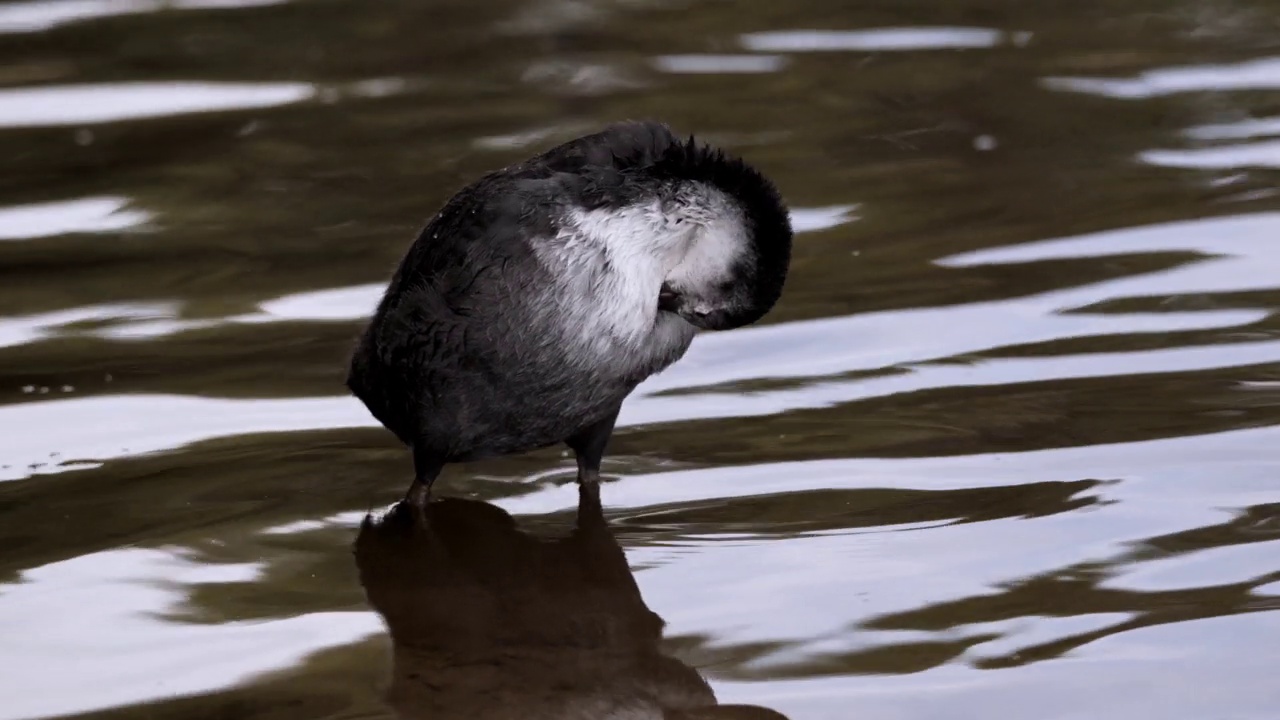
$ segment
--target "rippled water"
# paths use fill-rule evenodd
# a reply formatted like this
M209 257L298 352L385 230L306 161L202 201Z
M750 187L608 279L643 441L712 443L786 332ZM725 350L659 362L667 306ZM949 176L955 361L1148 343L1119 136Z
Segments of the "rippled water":
M382 0L27 0L0 3L0 707L0 720L42 718L730 718L1274 718L1280 714L1280 316L1280 4L1272 0L1102 1L732 2L645 0ZM783 303L758 327L700 337L685 361L645 384L624 408L599 506L577 494L572 459L556 450L449 469L428 531L360 521L386 511L410 479L408 456L341 387L347 349L408 241L439 204L475 175L624 117L657 117L745 155L775 178L794 208L797 254Z

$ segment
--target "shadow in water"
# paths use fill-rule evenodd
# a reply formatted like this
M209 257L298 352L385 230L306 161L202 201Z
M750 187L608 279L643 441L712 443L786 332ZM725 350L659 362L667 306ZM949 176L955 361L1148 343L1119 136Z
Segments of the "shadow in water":
M388 624L394 659L386 699L401 718L501 718L719 720L776 720L785 716L761 707L718 704L711 688L696 670L660 651L664 621L646 606L619 544L603 516L597 488L580 489L576 525L566 537L547 537L519 527L511 515L490 503L449 497L431 504L423 521L407 506L398 503L382 520L366 518L355 543L356 564L369 602Z

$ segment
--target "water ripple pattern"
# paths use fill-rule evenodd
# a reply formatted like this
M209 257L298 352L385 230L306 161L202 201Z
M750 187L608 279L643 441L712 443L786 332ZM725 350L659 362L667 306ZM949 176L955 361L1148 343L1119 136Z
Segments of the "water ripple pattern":
M317 0L23 0L0 3L0 629L0 720L248 717L254 719L488 717L482 706L534 717L712 717L823 719L977 717L1274 720L1280 702L1280 454L1280 118L1273 0L1155 6L948 1L839 7L820 1L685 4L567 0L324 2ZM437 487L443 508L405 564L364 519L394 504L412 472L408 454L342 386L349 350L409 241L460 184L615 119L658 118L747 156L774 178L790 204L796 251L783 301L761 324L728 333L703 333L683 361L645 382L625 405L605 465L599 519L578 493L572 456L559 448L448 468Z

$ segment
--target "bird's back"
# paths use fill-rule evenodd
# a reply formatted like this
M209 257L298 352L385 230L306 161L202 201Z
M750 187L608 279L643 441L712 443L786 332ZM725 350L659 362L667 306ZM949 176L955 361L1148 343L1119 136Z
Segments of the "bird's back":
M492 376L501 372L499 347L521 321L531 292L539 283L539 269L510 226L519 220L514 212L516 199L501 196L504 183L488 177L457 194L423 230L402 261L352 357L348 385L378 419L408 445L422 439L424 415L450 416L454 427L449 433L460 437L440 438L441 452L450 453L467 442L460 436L481 434L485 430L467 419L484 417L484 407L491 406L490 389Z
M353 355L347 384L378 420L408 445L428 437L447 456L472 454L482 445L494 453L558 441L568 418L591 412L596 404L621 400L601 395L625 395L636 380L628 377L606 387L592 387L591 373L566 345L561 320L567 298L556 295L562 280L536 251L538 244L556 236L564 197L595 197L599 203L617 200L627 172L656 162L675 140L663 126L650 123L627 123L563 144L529 160L486 175L457 193L424 228L402 261Z

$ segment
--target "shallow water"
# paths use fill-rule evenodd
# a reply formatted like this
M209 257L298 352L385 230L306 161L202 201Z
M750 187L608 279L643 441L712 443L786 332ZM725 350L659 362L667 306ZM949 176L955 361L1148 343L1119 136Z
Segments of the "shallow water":
M1269 0L1104 3L1097 0L735 3L668 1L29 0L0 3L0 700L0 720L55 717L134 718L648 717L789 718L1276 718L1280 711L1280 314L1280 3ZM410 479L408 456L342 388L345 354L390 271L422 222L457 188L480 173L621 117L657 117L743 154L774 177L794 208L797 256L783 302L760 326L700 338L684 361L646 384L627 404L604 471L603 510L579 502L571 458L557 450L449 469L430 532L360 522L387 509Z

